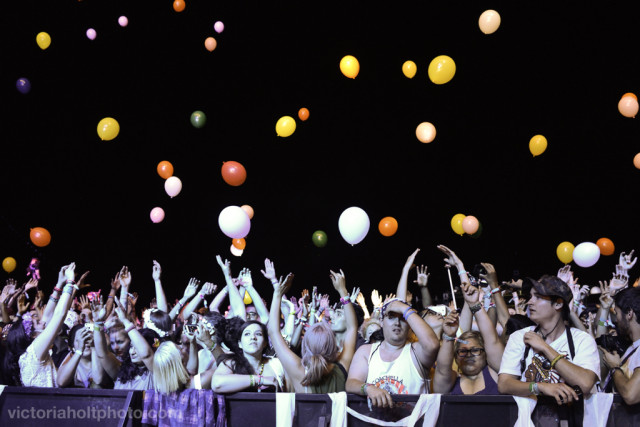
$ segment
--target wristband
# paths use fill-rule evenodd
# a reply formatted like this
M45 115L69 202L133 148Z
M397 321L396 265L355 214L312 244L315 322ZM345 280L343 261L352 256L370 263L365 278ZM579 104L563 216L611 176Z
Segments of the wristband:
M22 317L22 313L17 313L16 312L15 317L20 317L21 318Z
M209 349L210 352L213 352L217 345L216 341L215 343L214 341L212 345Z
M454 337L450 336L443 332L442 335L445 341L455 341L456 339L456 337Z
M469 307L472 314L474 314L478 312L482 307L482 304L480 303L478 303L474 305Z
M458 272L458 276L459 275L467 274L467 271L463 270L462 270Z
M184 306L184 302L183 304L179 299L176 304L179 308L180 307Z
M296 313L293 311L289 313L289 316L296 316Z
M67 279L65 282L66 285L72 284L72 285L76 283L75 281L71 279Z
M604 321L600 320L598 321L598 325L601 326L606 327L610 327L614 326L612 322L607 319L607 320Z
M279 285L279 281L277 279L273 278L269 280L271 281L271 283L275 286Z
M73 286L69 285L68 285L63 289L63 293L66 293L70 295L73 293Z
M62 292L62 289L58 288L59 287L54 287L53 290L54 292L58 292L58 293Z
M130 332L134 329L135 329L135 324L131 324L130 326L124 329L125 333L129 333Z
M78 355L82 355L83 353L83 351L78 349L76 349L75 348L74 353Z
M568 356L565 354L560 354L554 358L551 363L551 369L553 369L556 364L560 359L565 358Z
M413 314L417 313L417 311L413 309L412 308L410 312L409 310L408 314L406 310L403 316L406 322L407 320L408 322L408 318Z
M255 387L255 380L254 375L250 375L250 385L251 387Z
M502 290L498 287L495 288L490 291L490 294L492 295L501 291Z
M343 306L351 303L351 301L349 297L348 296L343 298L342 296L340 299L340 301Z
M59 298L54 298L56 297L51 296L49 299L57 303L59 300Z
M100 325L94 324L93 330L97 332L100 332L104 331L104 327Z
M364 395L368 394L366 392L367 387L371 384L369 384L365 382L365 383L362 384L361 389L361 393Z
M203 299L205 298L205 295L201 293L200 295L199 293L200 298Z
M80 290L79 286L74 283L72 286L76 291L79 291Z

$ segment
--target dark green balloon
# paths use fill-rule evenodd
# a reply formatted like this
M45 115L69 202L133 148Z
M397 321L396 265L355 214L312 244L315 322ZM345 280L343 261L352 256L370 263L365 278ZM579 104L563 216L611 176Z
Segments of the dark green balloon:
M327 245L328 241L328 239L326 233L320 230L318 230L314 232L312 236L312 240L315 246L319 247L323 247Z
M206 115L201 111L194 111L191 115L191 116L190 120L192 125L197 128L201 128L205 125L206 121Z
M482 223L479 222L479 226L477 231L469 237L476 239L480 237L481 237L483 229Z

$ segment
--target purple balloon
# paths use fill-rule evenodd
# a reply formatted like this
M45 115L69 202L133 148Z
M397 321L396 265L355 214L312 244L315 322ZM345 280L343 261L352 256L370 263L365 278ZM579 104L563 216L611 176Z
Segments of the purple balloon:
M22 77L17 80L16 85L17 90L22 93L25 94L29 93L31 89L31 85L30 81L26 78Z

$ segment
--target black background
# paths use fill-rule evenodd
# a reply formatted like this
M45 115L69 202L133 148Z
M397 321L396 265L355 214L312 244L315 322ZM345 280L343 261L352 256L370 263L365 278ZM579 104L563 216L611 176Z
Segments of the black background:
M0 257L13 256L19 263L14 273L2 275L22 279L31 256L41 258L42 290L51 290L61 266L75 260L79 273L89 270L93 290L108 288L110 280L124 264L132 270L133 287L145 305L153 296L152 259L162 264L164 289L170 299L180 297L191 277L224 285L216 254L230 260L233 274L250 267L259 290L270 301L270 283L259 273L267 257L274 261L277 274L295 273L294 294L313 285L330 293L329 270L343 269L350 287L393 293L406 258L419 247L416 263L429 266L433 294L440 295L450 287L438 243L451 247L470 268L481 261L493 263L501 280L509 280L515 271L533 277L556 272L563 265L555 255L558 244L612 239L617 251L588 269L571 264L580 283L593 285L610 278L620 253L637 249L637 194L640 172L632 164L638 151L638 120L622 116L616 107L623 93L638 91L637 14L626 3L526 1L454 2L223 2L187 0L184 12L174 12L171 0L103 1L8 1L0 14L1 197ZM218 214L229 205L252 205L255 213L242 257L230 254L231 241L218 227ZM363 242L351 247L340 235L337 218L351 205L365 209L371 221L370 231ZM450 55L458 68L452 81L442 85L431 83L426 69L437 55ZM155 168L162 159L170 161L184 186L180 194L170 199ZM479 238L454 234L449 221L457 213L477 216L483 228ZM310 109L310 117L288 138L277 137L274 124L283 115L296 117L301 106ZM247 169L247 181L237 188L224 183L220 171L224 160L240 161ZM483 34L478 27L478 17L486 9L497 9L503 22L495 34ZM115 117L122 129L114 141L100 141L95 128L103 117ZM28 240L31 227L46 227L52 234L51 244L40 249ZM422 144L414 135L418 123L433 122L438 134L431 144ZM339 71L340 58L349 54L359 59L360 72L354 80ZM399 229L392 238L380 235L377 222L388 215L398 219ZM534 158L529 151L529 139L540 133L550 142L545 153ZM310 238L315 230L327 232L329 244L318 249ZM195 129L189 118L196 109L206 113L206 126ZM148 212L158 205L167 212L163 223L152 224ZM35 42L40 30L51 34L51 47L42 51ZM406 59L417 63L417 74L410 80L400 70ZM26 96L15 89L15 81L26 76L33 87ZM213 53L204 49L204 40L211 35L219 42ZM218 35L212 27L219 20L226 28ZM84 34L89 27L97 30L95 41ZM130 20L127 27L117 25L122 14Z

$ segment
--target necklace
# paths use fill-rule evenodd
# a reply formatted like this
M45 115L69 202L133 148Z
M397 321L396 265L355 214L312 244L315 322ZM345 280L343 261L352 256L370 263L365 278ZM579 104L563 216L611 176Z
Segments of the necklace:
M542 331L540 331L540 333L544 341L546 341L546 338L555 331L555 330L562 321L564 319L560 318L558 322L551 331L546 334L542 333Z
M260 367L260 369L258 375L262 376L264 369L264 362L261 362Z

